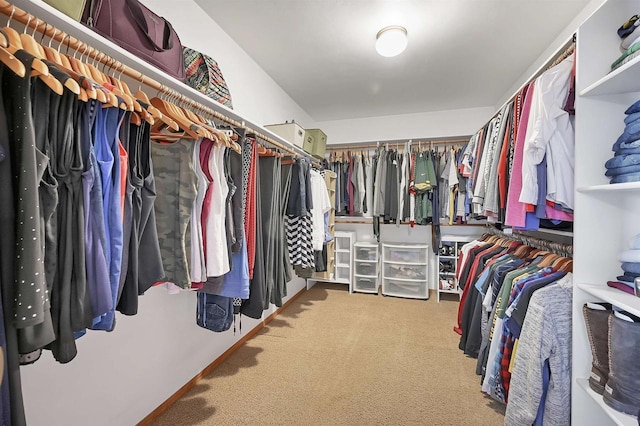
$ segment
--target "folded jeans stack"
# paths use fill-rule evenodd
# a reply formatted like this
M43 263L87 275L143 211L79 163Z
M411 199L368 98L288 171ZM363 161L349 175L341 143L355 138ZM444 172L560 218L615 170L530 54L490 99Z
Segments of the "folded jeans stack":
M638 100L625 111L626 116L624 120L625 124L624 130L612 147L612 151L614 151L614 156L605 163L606 171L605 175L610 178L610 183L619 183L640 181L640 100Z

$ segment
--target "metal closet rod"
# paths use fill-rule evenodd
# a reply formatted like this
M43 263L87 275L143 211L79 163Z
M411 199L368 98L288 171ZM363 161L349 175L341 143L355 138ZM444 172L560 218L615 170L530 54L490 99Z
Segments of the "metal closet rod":
M0 13L37 31L51 39L55 40L61 45L78 53L104 65L145 85L169 96L184 104L208 114L235 127L245 129L247 132L277 148L281 149L295 156L312 157L300 149L294 146L288 147L266 135L253 127L247 126L245 122L239 122L176 91L113 58L94 48L88 44L58 29L45 21L5 0L0 0Z
M336 151L352 149L357 150L367 148L375 148L386 145L392 146L396 145L399 146L409 142L411 146L423 145L427 147L433 145L459 145L468 143L471 136L470 137L451 139L433 140L423 139L395 141L383 141L372 143L367 143L327 145L326 149Z

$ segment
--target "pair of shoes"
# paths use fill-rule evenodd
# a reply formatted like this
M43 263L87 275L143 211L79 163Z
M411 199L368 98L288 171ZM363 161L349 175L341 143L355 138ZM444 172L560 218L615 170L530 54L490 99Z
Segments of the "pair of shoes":
M640 345L640 323L640 319L624 312L617 312L623 315L614 315L612 305L604 303L584 305L583 312L587 328L587 332L592 351L593 362L589 382L591 388L596 392L603 395L604 402L611 407L618 411L635 416L639 414L640 408L640 367L637 362L637 349Z

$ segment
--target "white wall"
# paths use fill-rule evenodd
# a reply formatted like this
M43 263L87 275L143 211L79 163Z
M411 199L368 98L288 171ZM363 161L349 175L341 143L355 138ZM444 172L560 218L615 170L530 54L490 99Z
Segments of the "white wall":
M533 61L531 65L523 74L500 99L494 107L494 111L496 111L514 96L517 91L536 74L538 70L546 64L554 55L572 36L577 30L580 25L596 10L607 0L591 0L556 38L540 56Z
M438 138L468 135L474 134L487 120L494 112L494 106L487 107L444 111L374 117L320 122L316 123L327 135L328 144L337 144L405 139Z
M197 327L195 323L195 294L190 292L169 296L163 288L152 288L141 298L138 316L128 317L117 314L117 324L114 332L91 332L77 341L78 357L66 365L58 364L47 351L37 363L22 368L23 390L28 425L63 425L68 426L135 425L243 336L238 332L213 333ZM234 103L234 109L252 120L267 124L293 119L310 128L314 123L305 112L191 0L144 0L145 4L171 21L185 45L209 54L218 61L230 88ZM305 288L305 281L296 277L288 286L290 296ZM260 323L244 316L242 323L244 335ZM21 6L29 11L29 2L23 0ZM263 314L267 316L274 311L274 306Z

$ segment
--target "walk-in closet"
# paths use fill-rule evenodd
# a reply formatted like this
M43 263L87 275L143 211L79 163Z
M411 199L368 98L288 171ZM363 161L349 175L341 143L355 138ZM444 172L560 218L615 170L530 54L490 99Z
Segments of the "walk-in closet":
M166 425L425 425L588 426L640 424L640 372L636 360L640 344L640 232L637 193L640 189L640 0L489 1L95 0L0 0L0 423L5 426Z

